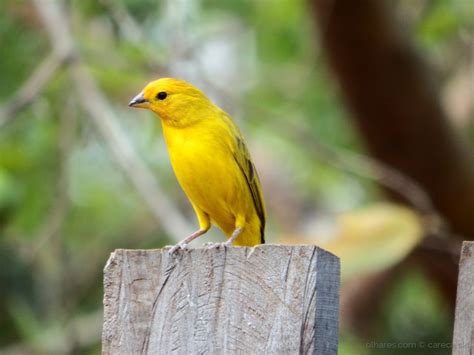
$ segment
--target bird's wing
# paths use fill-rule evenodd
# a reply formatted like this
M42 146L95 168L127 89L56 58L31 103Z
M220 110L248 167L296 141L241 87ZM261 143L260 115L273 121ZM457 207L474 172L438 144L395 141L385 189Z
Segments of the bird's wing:
M266 213L262 195L261 186L257 172L253 163L251 160L250 154L243 139L241 132L228 116L225 113L225 118L229 125L235 140L233 146L233 155L236 162L245 179L251 195L257 215L258 215L261 225L260 229L261 231L261 243L264 244L264 230L266 217Z

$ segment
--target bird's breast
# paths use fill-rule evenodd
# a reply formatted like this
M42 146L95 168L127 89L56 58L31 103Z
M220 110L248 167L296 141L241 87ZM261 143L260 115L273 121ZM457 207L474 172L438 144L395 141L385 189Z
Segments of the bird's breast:
M235 202L241 189L240 172L236 170L236 164L231 150L226 143L225 138L205 130L194 129L190 130L166 129L164 131L171 162L176 176L184 191L193 203L210 215L212 219L222 223L232 223L238 206Z

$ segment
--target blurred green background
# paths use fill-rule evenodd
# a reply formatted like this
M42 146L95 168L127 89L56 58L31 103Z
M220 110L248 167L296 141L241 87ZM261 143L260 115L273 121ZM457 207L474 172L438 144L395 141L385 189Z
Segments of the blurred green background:
M335 149L365 154L363 141L354 128L327 65L308 3L302 0L235 0L229 1L75 0L49 3L63 4L61 16L73 45L72 54L61 58L61 35L45 26L45 12L37 11L47 1L5 0L0 2L0 109L0 225L0 354L99 354L102 322L102 270L111 251L117 248L157 248L176 242L183 234L162 227L162 219L140 190L140 174L153 177L151 198L183 221L182 231L197 226L193 213L171 170L158 119L148 112L128 109L127 103L149 81L166 75L190 80L233 116L244 133L261 178L269 216L267 242L296 242L299 234L318 244L317 235L332 235L337 216L387 199L377 182L343 171L295 137L302 126L308 136ZM472 92L474 3L464 0L386 1L404 34L413 41L425 60L434 69L443 104L453 124L473 145L474 137ZM449 354L451 349L374 349L370 342L418 343L423 342L450 343L452 335L453 312L431 279L416 267L405 268L392 282L367 330L365 319L352 318L349 325L342 314L340 354ZM211 240L223 240L217 228L195 245ZM36 72L41 78L24 87ZM357 275L351 275L351 281L358 283ZM420 235L406 237L417 241Z

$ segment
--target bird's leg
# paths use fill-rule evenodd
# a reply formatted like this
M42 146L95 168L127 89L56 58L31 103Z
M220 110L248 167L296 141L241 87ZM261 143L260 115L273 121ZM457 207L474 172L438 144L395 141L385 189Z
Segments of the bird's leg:
M231 236L226 242L218 243L213 243L209 245L208 246L209 249L212 249L217 248L221 246L227 247L232 245L233 241L240 235L243 229L242 227L237 227L234 231Z
M179 249L185 249L189 243L193 240L206 233L208 229L199 229L174 246L169 250L169 254L173 254L174 253Z
M242 231L242 227L237 227L239 228L236 228L229 239L225 242L224 243L225 246L231 246L234 240L240 235Z

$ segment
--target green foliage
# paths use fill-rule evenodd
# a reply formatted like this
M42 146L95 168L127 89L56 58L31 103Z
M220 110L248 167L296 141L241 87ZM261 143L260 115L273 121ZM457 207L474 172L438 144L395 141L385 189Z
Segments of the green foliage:
M146 0L72 0L65 2L77 49L132 144L160 181L168 196L189 219L190 225L195 223L189 204L177 184L171 171L158 124L145 112L130 112L126 104L149 79L167 75L181 76L197 83L222 106L233 109L252 150L262 179L269 211L269 240L283 231L310 224L319 211L345 210L381 198L374 182L352 176L336 168L303 139L299 139L296 127L304 130L310 140L318 140L335 148L364 152L358 136L347 118L347 112L322 59L306 0L259 1L243 0L162 1ZM71 353L96 354L101 334L95 334L87 341L79 342L69 328L81 319L102 309L102 269L110 252L116 248L155 248L174 242L159 227L141 198L115 161L106 141L97 131L81 102L68 70L64 68L26 109L18 113L0 132L0 353L9 346L21 346L33 353ZM40 18L30 1L0 0L0 31L1 57L0 106L6 103L49 53L52 47ZM413 271L395 285L392 298L385 302L380 336L395 341L429 341L449 338L450 318L441 299L423 275ZM449 46L453 58L467 50L459 44L459 32L473 27L474 8L469 1L438 1L429 3L414 25L414 38L431 53L442 53ZM357 336L347 333L341 344L341 354L367 354L367 346ZM69 149L63 144L65 120L75 120ZM232 61L245 64L226 67L223 75L211 66L217 63L224 67ZM290 226L284 225L287 216L294 216Z
M0 99L11 96L23 80L25 80L33 69L38 63L36 58L40 57L47 53L47 42L46 38L37 36L38 22L32 22L29 16L30 14L24 11L20 2L16 3L12 1L2 1L0 4L0 13L4 14L8 12L9 16L2 16L0 23L0 42L4 55L0 56L1 79L2 83L0 86ZM8 48L8 55L4 54Z
M398 343L414 343L418 345L412 349L395 350L386 352L390 354L451 354L450 344L451 340L450 324L453 320L446 304L444 304L441 296L435 287L417 270L413 270L402 278L400 283L395 286L390 296L386 301L387 312L384 321L387 331L384 341Z
M45 218L45 213L53 195L53 184L44 183L48 181L54 182L57 162L56 142L57 124L53 121L30 116L19 121L18 125L12 129L7 139L0 141L0 151L5 152L0 159L0 169L10 182L8 191L1 199L9 199L10 203L15 205L16 213L12 216L10 225L12 233L33 237Z
M0 344L7 344L15 341L22 336L22 328L11 326L16 318L12 307L14 302L21 303L27 306L28 309L33 309L35 305L33 297L33 280L32 271L29 266L24 263L18 254L18 251L9 243L0 239L0 285L2 285L2 291L0 294L0 330L1 328Z
M436 1L431 4L428 12L419 26L419 35L422 41L429 45L435 46L442 42L447 40L451 37L452 38L457 32L462 24L460 21L460 14L456 6L453 6L452 1Z

